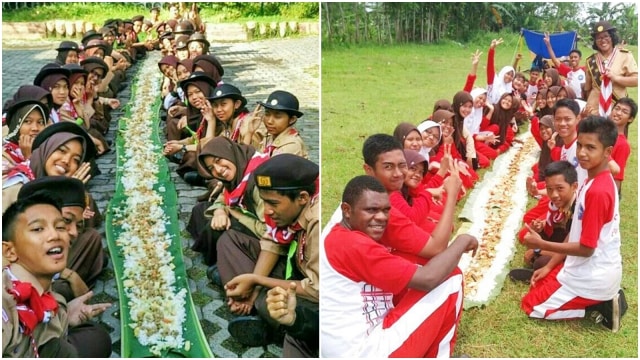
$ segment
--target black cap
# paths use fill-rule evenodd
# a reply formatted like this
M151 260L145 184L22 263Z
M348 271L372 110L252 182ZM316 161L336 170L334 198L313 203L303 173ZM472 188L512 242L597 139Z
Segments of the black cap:
M206 44L207 49L210 45L209 41L206 38L203 34L196 32L197 33L193 33L189 38L187 42L187 47L190 42L200 42Z
M254 170L253 175L255 179L256 186L261 189L278 190L291 190L306 187L313 184L318 177L319 173L319 166L311 161L296 155L286 153L274 156L262 164Z
M598 34L604 32L611 30L616 30L616 28L612 26L610 22L606 21L600 21L595 23L591 34L593 36Z
M286 91L277 90L271 93L266 101L267 102L257 102L266 108L276 110L287 112L288 114L293 115L299 117L303 116L303 113L299 111L299 103L297 98L292 94Z
M87 50L93 48L100 48L104 51L104 56L110 56L112 52L112 47L109 43L104 40L100 39L102 38L98 38L96 39L92 39L85 44L85 50Z
M88 57L81 61L79 64L89 72L98 67L102 68L104 71L102 78L106 76L109 69L108 65L101 59L97 57Z
M24 184L19 191L17 197L21 199L30 195L38 191L45 191L53 193L61 199L63 207L78 206L84 208L86 207L85 188L83 182L78 179L65 176L45 176Z
M189 36L187 35L180 35L175 38L175 44L176 50L178 50L187 49L188 45ZM174 34L178 34L177 32L173 34L176 35Z
M62 66L65 70L66 69L70 71L70 76L73 74L77 73L88 74L88 71L78 64L72 64L74 63L70 64L66 64Z
M188 78L178 83L178 85L182 88L185 93L187 93L187 86L191 83L198 81L203 81L209 84L211 88L210 95L217 84L213 79L204 72L196 71L197 72L192 72Z
M213 91L209 96L207 100L213 101L217 99L226 98L230 98L234 100L240 100L242 104L241 104L240 108L244 107L247 103L246 99L238 88L230 84L219 84Z
M91 29L84 33L82 37L81 42L85 47L85 50L87 44L90 40L99 39L101 40L103 37L102 33L99 33L92 29Z
M59 74L64 75L67 79L71 72L67 69L62 68L59 64L54 63L50 63L43 66L40 71L36 76L34 80L33 84L37 86L41 86L43 80L46 77L53 74Z
M195 28L192 22L188 20L182 20L184 21L180 21L174 30L174 33L179 34L185 34L190 35L194 33L195 32Z
M142 15L137 15L133 17L132 16L131 21L135 22L138 21L144 21L144 16Z
M60 51L71 50L79 51L79 47L77 43L72 41L62 41L56 51Z
M97 151L94 143L86 131L81 127L73 122L61 121L61 122L52 124L46 127L37 135L32 144L32 152L36 150L44 141L54 134L64 132L71 133L83 137L85 141L85 156L83 161L87 161L91 159L95 158Z

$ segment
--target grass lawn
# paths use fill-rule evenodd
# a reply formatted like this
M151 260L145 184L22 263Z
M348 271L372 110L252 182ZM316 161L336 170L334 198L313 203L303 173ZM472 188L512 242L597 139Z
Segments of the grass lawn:
M361 149L364 141L368 136L379 132L391 134L398 123L405 121L417 124L431 114L435 101L442 98L451 100L456 92L462 89L471 66L471 54L478 48L484 53L478 71L477 87L486 85L485 67L489 40L485 43L465 46L452 43L437 45L412 45L388 47L373 46L357 48L322 50L322 156L322 221L326 223L338 205L344 185L354 176L363 174ZM506 281L501 295L486 307L469 309L463 314L455 353L478 357L617 357L638 358L637 233L637 202L637 154L638 124L631 125L629 137L632 153L627 166L623 190L623 200L620 204L623 265L623 286L630 309L623 319L623 326L619 333L613 334L600 325L589 320L567 321L537 321L528 319L519 307L521 298L527 290L527 286ZM517 47L517 35L504 37L506 41L496 49L496 72L503 66L511 63ZM522 265L523 246L519 246L511 266L518 267ZM592 53L591 49L581 47L585 57ZM530 64L528 60L521 62L523 71ZM636 89L632 89L634 100L638 99ZM633 54L637 54L637 47L629 47ZM458 207L458 211L462 208L463 200Z

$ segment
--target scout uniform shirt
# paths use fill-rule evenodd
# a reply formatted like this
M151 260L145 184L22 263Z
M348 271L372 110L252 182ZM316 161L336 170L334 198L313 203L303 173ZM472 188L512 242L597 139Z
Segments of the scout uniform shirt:
M296 232L294 241L288 246L276 243L268 232L265 232L260 242L261 250L275 253L286 256L290 246L294 246L294 242L298 243L293 260L297 268L305 277L301 281L301 285L308 296L304 296L315 303L319 302L319 244L320 234L319 211L319 197L316 196L311 198L296 220L296 222L302 229Z
M304 142L296 129L292 125L280 133L277 137L273 138L273 135L269 134L262 140L260 148L262 152L270 155L271 156L286 153L297 155L304 158L308 158L308 153Z
M600 73L597 66L596 58L600 56L598 52L590 56L586 59L587 67L587 76L591 83L591 88L587 100L587 105L593 109L593 114L597 114L599 101L601 82ZM617 53L612 62L608 68L608 73L614 74L620 76L628 76L638 73L637 63L630 52L625 49L617 49ZM612 88L614 104L620 98L627 96L626 87L620 85L619 83L613 82Z
M34 346L31 341L31 337L21 332L15 298L6 290L12 286L12 282L7 269L3 271L2 315L2 334L3 352L2 357L20 358L29 357L35 357ZM68 326L68 319L65 299L58 293L52 292L58 303L58 309L56 315L46 323L40 323L34 328L33 337L36 346L40 346L55 338L59 338L66 335Z

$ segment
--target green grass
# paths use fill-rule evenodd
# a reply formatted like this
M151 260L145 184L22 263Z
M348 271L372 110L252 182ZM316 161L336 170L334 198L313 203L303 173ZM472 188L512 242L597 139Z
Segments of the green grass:
M133 3L96 2L98 3L51 3L31 8L24 8L2 12L2 22L24 22L43 21L59 19L64 20L82 20L89 21L99 24L103 24L105 20L114 18L129 19L136 15L149 16L149 8ZM304 4L297 7L293 7L289 10L285 9L283 15L256 16L244 13L235 9L219 10L208 8L201 9L201 16L204 21L215 23L244 23L248 21L255 21L259 23L264 23L296 20L301 21L318 21L317 17L313 20L295 15L302 14L298 8ZM161 15L163 19L167 17L168 9L163 9Z
M326 223L338 205L344 184L354 176L363 174L361 149L363 142L369 135L380 132L391 134L398 122L407 121L416 124L431 114L434 102L442 97L451 100L456 92L462 89L470 66L470 56L478 47L484 53L478 71L477 87L486 85L485 65L490 36L486 36L486 40L479 44L465 45L450 43L436 45L374 46L322 49L322 222ZM527 286L506 281L503 290L496 300L485 307L469 309L463 314L455 353L478 357L619 357L638 358L637 248L637 173L637 126L634 122L630 129L629 140L633 153L628 162L623 189L623 200L620 204L623 266L623 285L630 309L623 319L623 326L619 333L613 334L602 327L587 320L571 321L531 321L520 309L520 300L527 290ZM510 63L517 47L517 35L504 36L506 42L497 48L496 70ZM516 268L522 265L523 246L519 246L511 266ZM591 49L581 48L585 57L592 53ZM638 99L636 89L631 89L633 99ZM637 47L630 47L631 52L637 54ZM526 68L530 62L522 62L522 69Z

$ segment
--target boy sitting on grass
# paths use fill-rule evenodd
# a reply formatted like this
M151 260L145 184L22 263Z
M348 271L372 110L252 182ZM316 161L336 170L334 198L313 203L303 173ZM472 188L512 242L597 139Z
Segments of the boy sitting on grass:
M532 228L523 240L528 247L555 252L545 266L535 271L531 280L531 288L522 300L521 307L531 318L558 319L584 318L586 311L594 310L600 312L602 324L616 333L620 327L620 319L627 309L624 293L620 288L622 272L619 224L620 219L617 188L608 167L609 157L618 136L616 126L611 120L598 116L590 116L578 123L578 133L576 155L581 167L587 171L587 178L580 183L570 232L564 243L554 243L543 240Z
M559 243L564 241L570 230L578 186L576 169L572 164L566 161L557 161L549 164L544 168L545 181L547 194L550 200L546 214L539 218L534 219L518 233L518 237L522 243L531 229L540 235L544 240ZM512 269L509 273L510 279L529 282L534 271L542 267L548 263L553 253L536 249L528 249L524 256L526 264L533 267L533 269L527 268Z

